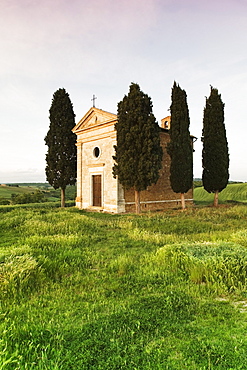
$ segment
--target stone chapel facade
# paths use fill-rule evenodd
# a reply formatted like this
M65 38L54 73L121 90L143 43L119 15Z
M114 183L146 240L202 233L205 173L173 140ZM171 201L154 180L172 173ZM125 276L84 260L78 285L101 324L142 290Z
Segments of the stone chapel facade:
M85 209L103 211L116 213L135 212L134 189L125 190L118 180L113 178L112 169L114 162L112 157L115 153L114 147L117 143L116 136L115 124L117 120L117 115L92 107L84 116L72 130L77 136L77 189L76 206L81 209ZM169 207L181 206L180 194L174 193L171 188L169 179L170 173L170 158L166 150L166 146L170 139L169 133L170 123L170 117L165 117L161 122L160 136L163 153L162 167L160 171L160 177L156 184L149 186L146 190L141 192L141 211L148 211L161 210ZM193 188L185 196L186 204L190 203L193 204Z

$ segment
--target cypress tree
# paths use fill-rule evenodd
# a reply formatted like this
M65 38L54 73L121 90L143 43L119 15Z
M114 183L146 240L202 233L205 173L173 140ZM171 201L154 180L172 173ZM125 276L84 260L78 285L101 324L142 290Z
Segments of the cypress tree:
M207 192L215 194L214 199L214 206L218 206L218 193L222 191L227 186L229 177L229 159L228 146L224 121L224 104L217 89L211 86L211 92L209 98L206 98L206 105L204 109L203 126L202 139L203 143L202 158L203 171L202 178L204 188Z
M181 194L181 203L183 210L185 207L185 202L184 195L188 190L192 188L193 182L193 148L189 130L190 121L187 100L187 96L185 91L181 89L175 81L172 90L172 101L170 109L171 113L171 123L169 132L170 134L170 142L168 143L167 150L171 158L170 173L170 181L173 191Z
M118 176L120 183L127 189L134 188L135 196L136 212L140 213L140 192L147 189L148 186L157 182L161 165L163 152L160 143L160 129L152 111L152 103L150 97L142 92L138 84L132 83L130 86L128 95L124 96L123 100L118 103L118 118L115 127L117 134L117 144L115 147L115 151L113 173L114 177Z
M76 135L71 131L75 124L75 116L69 95L65 89L58 89L54 94L49 113L50 124L49 129L45 138L45 142L48 147L48 151L46 155L46 176L48 183L56 189L61 188L61 207L65 207L65 190L67 185L74 185L76 181Z

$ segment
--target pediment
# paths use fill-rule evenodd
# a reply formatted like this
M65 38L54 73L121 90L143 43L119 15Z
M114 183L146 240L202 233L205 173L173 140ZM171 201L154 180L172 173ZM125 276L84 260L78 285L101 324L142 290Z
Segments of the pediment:
M94 107L92 107L84 116L72 130L75 134L76 133L85 129L86 129L104 124L109 123L116 123L113 121L116 121L117 117L116 115L99 109Z

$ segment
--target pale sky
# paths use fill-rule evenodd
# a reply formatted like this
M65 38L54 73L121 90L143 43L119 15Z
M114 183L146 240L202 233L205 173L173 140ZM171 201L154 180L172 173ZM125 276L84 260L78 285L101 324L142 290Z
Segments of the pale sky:
M117 104L128 92L131 82L138 83L142 91L151 97L155 116L158 122L168 114L171 101L171 90L174 80L186 91L190 116L190 133L199 138L195 144L194 163L194 177L201 177L202 172L201 157L201 141L203 114L205 99L210 93L210 85L218 89L225 104L225 121L230 157L230 180L247 181L247 125L245 121L247 101L247 0L28 0L0 0L0 140L0 183L17 182L45 182L45 156L47 149L44 142L44 138L49 128L49 110L54 92L60 88L65 88L69 95L73 105L77 123L92 105L93 93L97 96L96 107L117 114Z

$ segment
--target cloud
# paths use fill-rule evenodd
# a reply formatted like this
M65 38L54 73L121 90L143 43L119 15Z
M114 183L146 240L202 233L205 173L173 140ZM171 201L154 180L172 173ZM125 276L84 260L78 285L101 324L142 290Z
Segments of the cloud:
M36 182L46 182L45 174L44 171L33 168L34 169L28 168L30 169L18 169L14 171L0 171L0 183L3 184L7 183L11 183Z

